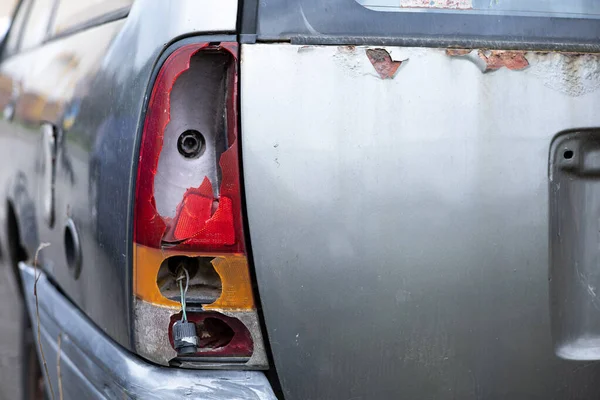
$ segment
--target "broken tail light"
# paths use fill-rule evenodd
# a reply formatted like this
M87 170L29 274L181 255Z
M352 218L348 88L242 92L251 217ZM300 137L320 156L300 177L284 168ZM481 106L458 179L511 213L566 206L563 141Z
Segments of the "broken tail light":
M242 364L247 368L265 368L267 363L252 292L251 280L245 249L241 203L237 105L238 43L200 43L180 47L167 58L157 74L148 104L140 146L134 210L133 265L134 321L135 348L139 354L152 361L165 365L208 366L222 367L224 362ZM175 351L171 329L175 322L181 319L182 307L187 308L187 320L196 323L198 351L180 358ZM180 268L186 271L186 293L178 284Z

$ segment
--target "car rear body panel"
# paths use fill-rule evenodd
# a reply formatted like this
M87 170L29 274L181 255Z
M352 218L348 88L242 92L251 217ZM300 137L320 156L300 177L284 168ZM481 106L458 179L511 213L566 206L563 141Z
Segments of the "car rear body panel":
M592 261L583 275L563 274L559 282L549 282L549 266L569 263L549 258L556 246L576 246L575 240L548 239L549 229L569 193L550 211L548 174L552 141L563 131L600 127L600 55L572 51L598 51L598 19L481 15L452 12L377 13L347 0L245 1L238 21L238 1L183 1L137 0L126 16L122 11L93 25L77 25L1 63L0 70L0 159L7 160L0 169L1 219L13 208L30 265L41 242L50 243L40 254L43 343L53 361L62 342L67 376L78 380L66 397L129 395L127 385L152 386L157 391L138 395L178 395L181 388L224 389L228 379L241 379L238 395L247 394L257 382L267 398L273 396L261 372L170 371L141 361L124 350L156 352L151 343L133 340L136 321L146 337L165 337L164 325L150 312L132 318L132 217L141 127L155 73L171 50L189 41L240 41L241 138L249 255L253 260L268 342L287 399L594 399L600 397L598 356L567 361L557 356L556 318L562 319L561 294L574 290L584 312L574 313L584 335L600 339ZM40 124L57 126L55 221L50 227L43 215L44 191ZM82 249L82 273L74 274L65 257L64 227L71 222L78 227ZM85 331L107 346L113 360L94 359L94 343L77 335ZM31 319L35 319L31 268L21 264ZM573 207L573 231L586 219ZM154 385L174 376L175 391ZM59 383L53 364L50 379ZM121 374L118 366L135 366Z
M241 99L243 158L247 211L256 273L274 360L287 399L349 398L490 399L586 399L600 396L597 378L600 368L597 363L560 360L555 354L549 304L549 248L548 163L551 140L563 130L599 126L600 58L596 54L466 51L426 48L250 44L242 46Z

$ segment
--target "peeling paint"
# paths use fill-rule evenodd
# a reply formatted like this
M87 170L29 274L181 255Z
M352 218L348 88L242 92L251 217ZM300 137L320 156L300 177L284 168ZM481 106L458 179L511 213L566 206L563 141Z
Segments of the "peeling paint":
M495 71L502 68L505 68L516 71L526 69L529 65L528 59L525 56L525 52L521 51L489 50L450 49L446 49L446 55L453 57L462 58L473 62L483 73Z
M447 49L446 52L447 55L452 57L456 57L465 56L471 53L472 50L470 49Z
M472 9L472 0L400 0L400 7L413 8L431 8L454 9Z
M480 58L478 54L479 50L461 49L446 49L446 55L453 58L462 59L467 60L473 63L482 72L486 72L487 66L485 62Z
M361 56L360 58L356 50L355 46L339 46L334 56L334 60L336 64L342 67L347 70L353 76L358 76L362 74L363 64L363 60Z
M366 53L371 63L381 78L382 79L392 79L403 61L394 61L391 57L387 50L379 48L377 49L367 49Z
M352 45L347 45L345 46L339 46L338 49L341 52L350 53L354 53L356 50L356 46Z
M446 56L472 61L483 73L491 72L504 68L516 71L527 69L527 72L542 80L545 86L573 97L577 97L600 89L600 54L592 54L549 52L532 52L493 50L445 49Z
M562 53L528 53L527 57L531 65L529 72L542 80L545 86L570 96L575 97L581 96L595 91L600 88L600 55L596 54Z
M511 51L497 50L487 51L479 50L478 55L486 64L486 69L484 72L497 70L503 67L505 67L511 70L521 70L527 68L530 64L525 56L525 52L521 51Z

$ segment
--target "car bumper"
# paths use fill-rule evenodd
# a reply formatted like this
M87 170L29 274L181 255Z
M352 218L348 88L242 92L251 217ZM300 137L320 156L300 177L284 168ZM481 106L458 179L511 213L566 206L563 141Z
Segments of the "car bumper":
M258 371L217 371L176 369L153 365L128 352L105 335L82 313L75 307L49 282L44 273L37 271L40 275L37 286L39 308L40 336L53 390L57 399L61 390L65 399L97 398L139 398L150 399L191 398L216 399L276 399L268 381L263 373ZM21 262L20 269L29 313L35 334L37 327L36 308L34 292L35 277L33 267Z

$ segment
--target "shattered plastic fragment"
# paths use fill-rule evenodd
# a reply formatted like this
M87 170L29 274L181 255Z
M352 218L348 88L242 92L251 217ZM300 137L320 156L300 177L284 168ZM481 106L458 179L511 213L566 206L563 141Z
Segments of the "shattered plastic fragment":
M211 216L211 212L213 201L213 192L211 184L208 178L204 177L202 184L197 189L188 189L184 195L183 200L180 204L175 219L175 229L173 233L173 239L177 241L185 239L195 235L204 227Z

